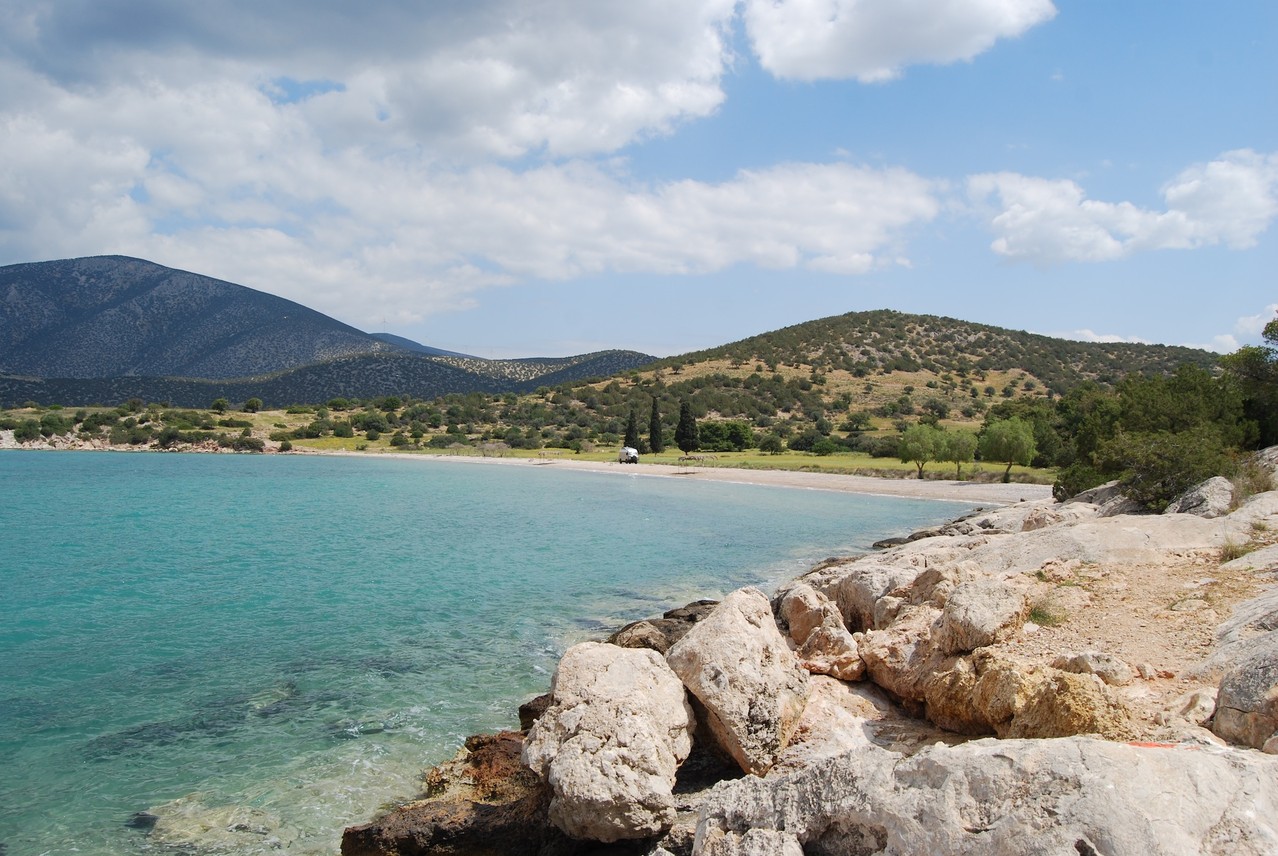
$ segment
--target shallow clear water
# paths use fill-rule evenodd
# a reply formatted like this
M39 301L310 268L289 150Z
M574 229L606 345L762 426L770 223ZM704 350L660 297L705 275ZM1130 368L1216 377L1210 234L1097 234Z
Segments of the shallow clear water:
M745 584L772 586L820 560L956 515L965 505L624 475L437 461L269 456L5 452L0 458L0 807L0 854L131 854L157 849L156 839L125 825L132 815L182 797L197 826L203 812L244 805L266 813L269 835L239 835L241 852L334 853L343 826L366 820L384 802L413 795L422 769L453 754L466 734L515 725L517 703L546 689L557 657L567 645L696 598L718 596Z

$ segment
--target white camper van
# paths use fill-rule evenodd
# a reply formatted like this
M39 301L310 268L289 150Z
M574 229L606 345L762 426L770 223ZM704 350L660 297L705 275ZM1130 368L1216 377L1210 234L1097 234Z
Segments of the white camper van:
M628 447L624 447L620 450L618 459L620 463L627 464L637 464L639 459L639 454L636 448Z

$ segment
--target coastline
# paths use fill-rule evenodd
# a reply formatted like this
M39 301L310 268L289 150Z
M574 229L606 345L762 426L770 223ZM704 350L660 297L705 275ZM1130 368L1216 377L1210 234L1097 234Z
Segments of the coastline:
M985 483L938 480L897 479L831 473L654 464L625 465L615 462L584 461L561 458L544 460L416 453L376 452L373 457L417 461L553 468L612 475L689 479L761 486L844 492L875 496L1004 505L1051 498L1050 485L1014 483ZM369 457L367 452L307 452L300 454L351 457Z

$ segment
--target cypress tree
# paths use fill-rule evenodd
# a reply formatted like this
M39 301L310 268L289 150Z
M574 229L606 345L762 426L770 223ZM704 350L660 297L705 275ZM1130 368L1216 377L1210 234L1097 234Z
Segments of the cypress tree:
M658 399L655 395L652 400L649 428L649 443L652 453L661 453L664 449L664 444L661 419L659 409Z
M636 408L632 406L630 410L626 429L624 437L624 445L631 448L638 449L639 445L639 434Z
M692 414L689 401L684 400L680 406L680 415L675 434L675 444L686 454L690 453L699 449L699 434L696 421Z

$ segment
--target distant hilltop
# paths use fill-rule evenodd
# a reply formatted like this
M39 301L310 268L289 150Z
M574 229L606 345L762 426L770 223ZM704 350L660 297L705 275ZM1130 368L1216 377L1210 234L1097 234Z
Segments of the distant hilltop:
M543 385L617 373L655 361L656 357L631 351L606 351L572 357L486 360L438 349L389 334L368 334L300 304L239 285L121 255L0 266L0 405L28 401L76 405L139 398L199 407L220 396L240 401L254 396L269 404L397 394L426 398L457 392L523 392Z

